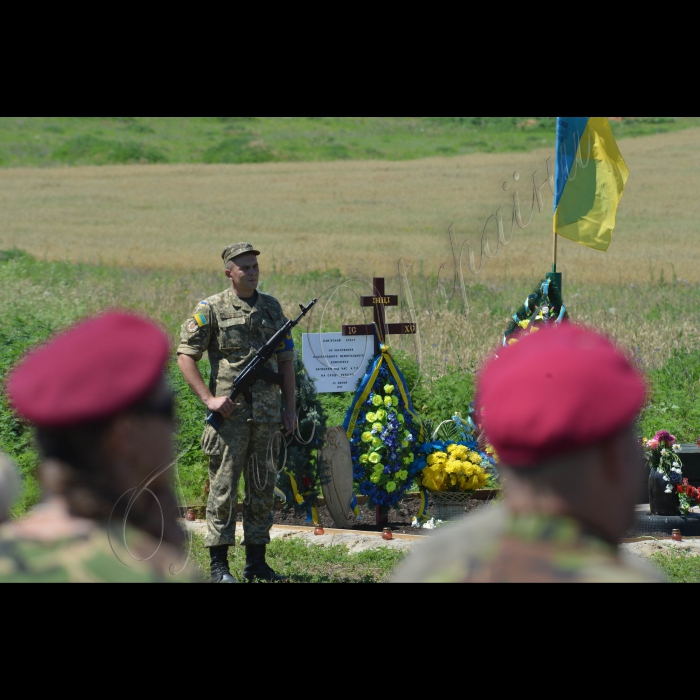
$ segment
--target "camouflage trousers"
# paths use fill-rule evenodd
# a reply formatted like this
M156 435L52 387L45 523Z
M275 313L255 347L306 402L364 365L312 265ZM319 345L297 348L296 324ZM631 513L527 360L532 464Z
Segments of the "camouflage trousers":
M277 423L258 423L235 419L227 421L218 437L210 427L205 433L202 444L205 452L209 457L210 492L207 507L207 533L205 541L205 547L234 546L238 503L238 487L242 473L245 479L245 497L243 505L244 545L266 545L270 543L269 532L273 524L274 492L276 484L276 470L282 436Z

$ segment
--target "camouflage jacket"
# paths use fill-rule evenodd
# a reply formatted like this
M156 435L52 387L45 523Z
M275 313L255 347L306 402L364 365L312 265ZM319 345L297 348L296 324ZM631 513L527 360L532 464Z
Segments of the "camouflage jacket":
M251 305L240 299L230 287L225 291L200 303L189 320L183 324L178 354L191 356L198 362L206 351L211 365L210 390L215 397L225 396L232 390L234 381L240 372L287 321L277 300L267 294L257 293ZM253 404L252 417L255 422L266 423L279 423L281 418L281 395L279 386L258 381L253 388ZM266 366L273 371L278 372L278 363L294 359L294 347L290 337L287 342ZM233 419L246 414L243 397L239 397Z
M462 522L448 527L417 548L394 575L393 582L398 583L661 583L664 579L652 566L637 558L627 555L582 527L576 520L543 516L512 516L502 507L492 506L486 512L469 517Z
M124 531L121 521L109 528L107 524L73 518L55 504L46 504L39 507L24 520L3 525L0 529L0 583L186 583L203 582L186 564L183 552L156 540L142 531L129 527Z

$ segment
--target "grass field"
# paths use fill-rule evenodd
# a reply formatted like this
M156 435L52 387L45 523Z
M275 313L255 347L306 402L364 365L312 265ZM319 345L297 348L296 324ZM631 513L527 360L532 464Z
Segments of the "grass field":
M0 254L0 298L7 317L0 331L0 376L34 343L83 316L115 305L143 311L159 321L176 343L179 327L199 301L225 288L219 252L234 240L250 240L262 249L264 289L280 298L288 314L315 296L322 301L303 331L338 331L342 323L364 322L357 299L374 275L387 275L389 293L400 293L405 306L390 312L390 322L416 320L421 334L414 339L393 339L408 367L418 408L431 418L465 410L473 393L474 371L498 344L509 318L551 265L551 193L545 184L541 212L536 205L530 226L515 230L511 244L485 263L479 277L463 265L466 296L454 288L455 267L447 230L452 223L457 251L465 241L478 246L486 220L500 208L509 227L514 193L519 192L524 223L529 219L535 170L538 185L545 183L550 148L535 151L468 155L412 161L272 163L233 165L130 165L97 167L0 169L0 250L15 252ZM561 240L560 267L565 274L565 299L572 318L598 326L618 340L646 371L654 393L641 423L645 434L670 428L685 442L700 434L700 360L698 318L700 306L700 246L696 243L700 203L694 192L700 183L700 128L619 141L632 173L622 204L613 246L607 256ZM203 412L173 371L182 414L179 446L195 446L180 466L185 500L200 504L206 471L196 447ZM36 501L38 489L31 477L36 464L30 434L14 421L0 401L0 449L10 452L25 473L27 488L17 513ZM334 418L342 416L349 397L329 397L326 402ZM490 229L491 250L496 249L494 228Z
M42 259L111 264L133 268L172 269L184 272L216 270L224 246L236 240L251 240L265 252L261 260L265 274L295 274L338 269L345 276L396 275L400 258L413 278L452 277L454 266L448 230L452 224L458 255L464 241L479 251L485 226L492 254L498 248L493 217L500 209L507 238L510 234L514 194L519 194L523 225L531 216L534 172L538 186L546 181L549 148L530 153L486 154L396 162L273 163L256 165L107 166L52 169L0 169L0 249L19 247ZM700 246L694 245L700 212L696 188L700 180L700 128L619 142L632 173L621 207L615 238L609 253L604 255L562 240L559 263L570 284L645 284L661 276L697 282ZM516 227L506 254L503 250L492 260L484 259L480 276L471 275L467 254L462 265L467 285L517 282L543 275L551 266L552 195L547 185L542 188L542 212L536 205L528 228Z
M257 163L279 161L400 160L481 152L530 151L534 148L554 145L555 117L0 117L0 167L150 163ZM617 136L630 136L671 131L700 125L700 119L693 117L632 117L613 122Z

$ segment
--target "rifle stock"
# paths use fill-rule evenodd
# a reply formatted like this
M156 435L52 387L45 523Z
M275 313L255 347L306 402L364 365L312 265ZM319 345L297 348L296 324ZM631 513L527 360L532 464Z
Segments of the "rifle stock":
M251 389L259 379L282 387L284 376L266 368L265 364L270 360L286 337L301 321L317 302L315 298L306 307L300 305L301 313L295 321L288 321L256 355L251 361L240 373L234 382L233 389L229 395L229 399L234 402L243 394L248 404L252 404L252 396ZM219 412L211 412L207 415L206 422L219 433L226 419Z

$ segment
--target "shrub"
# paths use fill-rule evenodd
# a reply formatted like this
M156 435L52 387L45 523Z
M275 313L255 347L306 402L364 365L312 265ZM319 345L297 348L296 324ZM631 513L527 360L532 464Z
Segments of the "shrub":
M165 163L168 159L162 152L137 141L127 140L104 139L90 134L75 136L52 152L52 159L71 164L87 163L106 164L147 163Z
M259 163L274 161L275 157L267 145L261 142L252 141L249 136L236 136L222 141L217 145L205 150L202 156L202 162L212 164L226 164Z

